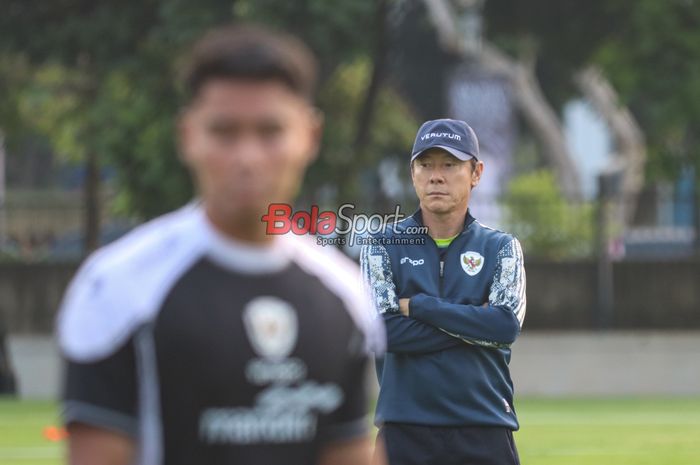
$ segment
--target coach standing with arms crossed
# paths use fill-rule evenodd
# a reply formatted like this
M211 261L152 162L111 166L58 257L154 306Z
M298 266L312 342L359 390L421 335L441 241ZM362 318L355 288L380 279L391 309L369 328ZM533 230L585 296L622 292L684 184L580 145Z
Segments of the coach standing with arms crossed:
M520 464L511 431L519 429L513 405L513 387L509 372L510 348L520 331L525 313L525 275L520 244L512 235L483 226L473 218L468 209L471 192L478 184L484 170L484 163L479 160L478 140L472 129L462 121L443 119L425 122L418 131L411 157L411 176L420 204L420 209L389 232L375 237L372 244L364 246L361 257L362 269L376 307L387 327L388 347L385 357L376 361L380 388L375 421L385 442L390 465L446 465L450 464L501 465ZM406 236L406 229L427 226L427 235ZM397 244L402 237L418 239L419 244L407 245Z

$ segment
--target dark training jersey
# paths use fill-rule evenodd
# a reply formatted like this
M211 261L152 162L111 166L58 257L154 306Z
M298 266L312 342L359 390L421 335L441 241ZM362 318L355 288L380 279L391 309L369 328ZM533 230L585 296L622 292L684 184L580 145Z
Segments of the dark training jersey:
M137 441L138 463L152 465L235 464L245 465L314 464L322 445L368 433L367 359L383 346L383 328L368 310L357 266L332 248L320 249L308 237L276 236L271 247L250 247L223 237L209 223L201 207L189 206L142 226L91 256L76 275L66 294L58 319L58 339L66 364L64 399L64 422L78 422L129 435Z

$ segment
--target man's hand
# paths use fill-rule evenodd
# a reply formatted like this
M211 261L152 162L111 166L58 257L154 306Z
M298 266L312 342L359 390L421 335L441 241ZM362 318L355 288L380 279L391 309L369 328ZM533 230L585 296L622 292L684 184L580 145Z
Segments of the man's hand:
M382 456L374 455L380 459L373 459L372 448L372 444L369 436L330 444L322 450L317 465L387 465Z
M399 299L399 309L401 313L405 316L409 317L409 304L410 298L403 298Z
M79 423L73 423L68 426L69 437L68 450L68 462L72 465L127 465L132 463L136 452L134 440L124 435L96 427Z

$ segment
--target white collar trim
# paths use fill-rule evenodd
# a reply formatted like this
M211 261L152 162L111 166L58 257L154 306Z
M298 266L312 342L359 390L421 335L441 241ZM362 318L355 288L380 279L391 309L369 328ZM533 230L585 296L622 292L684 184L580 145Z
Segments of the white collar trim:
M199 221L206 245L206 251L209 258L216 263L231 270L248 274L260 274L276 272L285 268L291 260L289 249L284 246L284 237L274 237L270 243L263 245L255 245L231 238L225 235L215 228L206 215L204 209L200 206L197 212Z

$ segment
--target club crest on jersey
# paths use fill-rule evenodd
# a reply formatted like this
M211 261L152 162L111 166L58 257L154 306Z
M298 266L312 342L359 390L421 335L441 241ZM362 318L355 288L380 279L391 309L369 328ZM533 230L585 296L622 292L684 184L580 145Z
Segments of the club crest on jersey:
M298 323L296 311L289 303L273 296L261 296L250 301L243 310L243 319L246 332L254 350L263 357L274 360L280 360L288 357L296 345L298 334Z
M468 251L460 255L460 263L463 269L468 275L473 276L479 273L483 267L484 261L484 257L477 252L472 251Z

